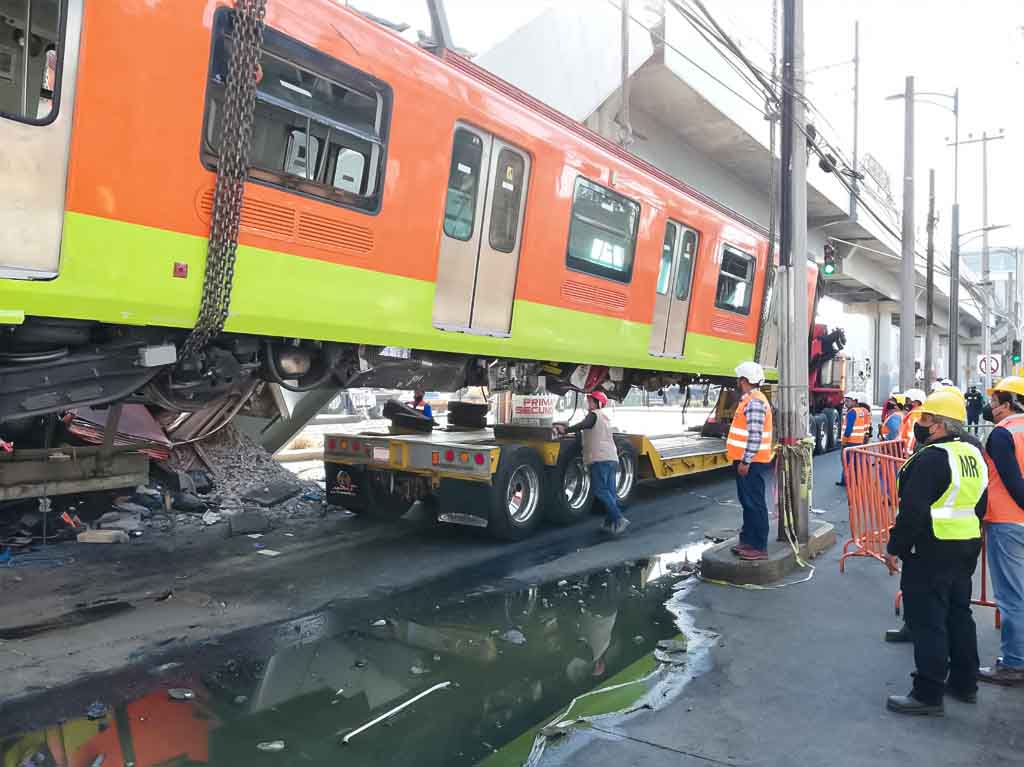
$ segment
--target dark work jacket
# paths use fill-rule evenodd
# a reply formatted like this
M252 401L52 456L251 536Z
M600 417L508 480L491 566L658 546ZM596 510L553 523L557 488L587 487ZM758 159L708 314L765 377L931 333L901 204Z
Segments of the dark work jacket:
M982 412L984 404L984 400L982 394L976 391L972 392L969 391L965 396L965 402L968 413L975 415L980 415Z
M948 489L952 480L947 454L940 449L922 447L900 474L899 510L891 531L887 551L904 561L904 579L939 572L951 572L961 574L973 574L981 548L981 540L953 541L935 539L931 519L931 507ZM984 515L987 499L984 493L975 510L980 520ZM928 445L954 441L948 437L933 442ZM978 446L976 439L962 440Z

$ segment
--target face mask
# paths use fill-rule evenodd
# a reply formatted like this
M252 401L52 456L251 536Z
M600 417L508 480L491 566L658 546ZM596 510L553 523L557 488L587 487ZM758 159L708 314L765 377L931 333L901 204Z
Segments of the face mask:
M985 421L993 423L995 422L991 404L986 404L983 408L982 412L982 416Z
M930 438L930 430L929 428L918 423L916 423L913 428L916 441L920 444L926 443Z

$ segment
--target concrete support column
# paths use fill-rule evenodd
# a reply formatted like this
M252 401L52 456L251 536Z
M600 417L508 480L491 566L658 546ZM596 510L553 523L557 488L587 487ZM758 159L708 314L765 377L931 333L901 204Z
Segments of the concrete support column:
M878 304L874 320L874 379L875 383L874 402L881 403L887 399L891 391L899 387L899 372L896 354L898 348L896 334L898 329L894 328L892 320L893 312L888 304Z

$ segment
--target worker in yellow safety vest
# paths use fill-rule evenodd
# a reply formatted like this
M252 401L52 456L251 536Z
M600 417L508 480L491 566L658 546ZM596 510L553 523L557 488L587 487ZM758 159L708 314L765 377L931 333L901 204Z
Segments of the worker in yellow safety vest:
M908 409L900 429L899 439L903 442L905 455L909 456L915 451L917 443L914 433L914 426L920 418L920 408L927 397L923 389L907 389L904 395L906 397Z
M978 652L976 630L970 606L973 576L981 549L981 519L985 513L988 470L980 449L964 439L967 411L962 398L947 390L938 390L924 400L913 427L919 448L901 468L898 479L898 514L890 531L885 562L892 573L899 570L897 559L902 562L901 587L907 623L914 644L916 668L912 690L905 696L893 695L888 697L887 708L900 714L943 715L943 696L947 694L966 702L977 701Z
M745 560L766 560L769 529L769 518L766 495L766 484L772 471L773 449L773 415L769 400L759 388L765 381L763 367L755 362L744 362L736 368L737 388L741 396L727 438L727 456L735 465L738 498L743 510L743 521L738 544L732 548L733 553Z

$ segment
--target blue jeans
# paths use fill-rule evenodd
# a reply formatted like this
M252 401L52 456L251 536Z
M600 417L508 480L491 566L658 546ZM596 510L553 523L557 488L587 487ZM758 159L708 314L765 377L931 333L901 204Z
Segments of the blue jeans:
M1001 638L1001 651L1004 666L1015 668L1024 668L1024 526L1010 523L995 523L986 525L987 531L986 546L989 571L1002 621Z
M751 463L746 478L737 472L736 482L738 498L743 510L743 524L739 536L739 542L761 551L767 550L769 530L769 515L766 496L766 483L773 466L767 463Z
M616 490L616 476L619 466L618 461L601 461L590 464L591 478L596 498L603 504L607 512L606 517L606 522L611 523L617 522L623 516L618 502Z

